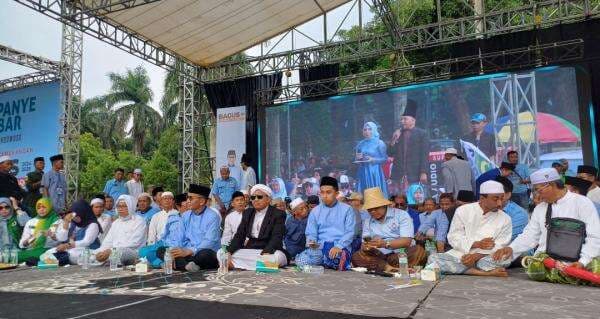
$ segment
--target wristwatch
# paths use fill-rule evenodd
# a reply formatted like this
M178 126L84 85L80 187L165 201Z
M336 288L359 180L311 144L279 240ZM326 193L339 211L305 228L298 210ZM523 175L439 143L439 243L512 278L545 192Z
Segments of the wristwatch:
M385 248L387 249L391 249L391 241L386 241L385 244Z

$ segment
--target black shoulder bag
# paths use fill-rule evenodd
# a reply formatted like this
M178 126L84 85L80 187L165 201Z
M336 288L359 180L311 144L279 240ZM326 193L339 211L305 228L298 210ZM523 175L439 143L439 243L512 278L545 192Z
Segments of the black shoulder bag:
M552 206L549 202L546 213L545 224L547 231L546 253L552 258L565 261L575 262L579 260L581 251L586 235L586 227L585 223L577 219L569 218L551 218L552 212Z

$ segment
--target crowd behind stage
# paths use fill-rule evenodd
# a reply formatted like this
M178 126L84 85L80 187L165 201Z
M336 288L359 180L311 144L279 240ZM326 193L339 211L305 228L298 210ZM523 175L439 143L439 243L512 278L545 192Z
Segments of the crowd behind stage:
M600 257L600 201L597 168L587 165L578 166L576 177L563 165L529 172L526 166L519 164L517 152L510 152L502 164L478 177L473 190L468 163L458 157L455 149L450 148L445 151L444 173L448 192L436 199L418 196L409 202L405 193L390 197L379 187L366 188L362 193L342 191L347 181L338 176L315 176L307 188L311 191L287 201L279 181L259 185L248 156L243 155L240 167L230 161L219 168L220 177L211 185L191 184L186 193L176 194L160 186L144 187L142 170L134 169L129 180L125 180L125 169L115 168L114 175L93 198L76 200L67 207L66 198L67 183L63 171L63 156L58 155L50 157L51 169L45 170L45 158L35 158L35 171L27 175L26 190L20 187L15 176L11 175L12 159L7 156L0 157L0 243L3 255L9 250L18 252L18 262L30 266L55 262L62 265L83 263L88 253L93 263L103 265L114 261L124 265L134 264L144 259L154 268L164 267L165 260L177 270L193 272L221 267L231 269L254 270L261 261L269 260L280 267L291 265L319 265L342 272L356 266L377 272L397 272L401 267L399 255L406 254L409 267L435 264L443 273L489 276L508 276L506 268L516 265L523 256L545 252L575 268L583 268Z

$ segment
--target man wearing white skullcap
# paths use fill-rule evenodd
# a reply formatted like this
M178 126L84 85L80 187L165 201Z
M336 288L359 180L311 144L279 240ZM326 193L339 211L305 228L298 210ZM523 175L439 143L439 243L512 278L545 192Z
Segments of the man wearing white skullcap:
M292 217L286 219L285 225L286 227L286 234L284 240L286 247L286 249L292 258L305 249L306 245L306 240L305 231L307 223L309 210L305 201L300 198L296 198L289 204L292 212Z
M552 168L545 168L534 172L530 177L534 193L538 194L541 198L542 202L535 207L530 220L523 232L508 247L498 250L494 255L495 260L514 260L527 251L537 247L536 253L546 252L547 242L546 215L548 211L552 218L570 218L579 220L585 223L585 240L581 248L579 260L571 265L580 268L586 266L593 258L600 255L600 221L594 205L591 200L584 196L570 192L565 187L558 172Z
M255 184L250 191L250 197L253 207L245 210L236 232L227 249L229 256L229 266L234 268L250 270L255 270L257 261L261 259L263 255L273 255L265 258L272 258L280 266L285 266L288 261L283 248L283 240L285 232L285 225L286 213L270 205L272 193L270 188L263 184Z
M501 210L504 193L503 185L495 181L486 181L480 185L479 194L481 195L478 202L462 205L456 211L447 236L449 244L454 248L446 253L430 256L428 263L436 262L445 274L463 274L485 276L508 276L505 267L510 266L511 260L505 260L497 261L492 259L492 254L510 243L512 232L511 218Z
M147 242L148 245L152 245L160 240L163 236L169 215L176 214L180 213L175 209L175 199L173 193L169 191L161 192L161 204L162 210L154 214L150 219Z
M93 212L98 222L102 229L102 232L98 236L99 241L102 242L108 233L112 224L112 217L108 214L104 212L104 200L100 198L93 198L90 203Z

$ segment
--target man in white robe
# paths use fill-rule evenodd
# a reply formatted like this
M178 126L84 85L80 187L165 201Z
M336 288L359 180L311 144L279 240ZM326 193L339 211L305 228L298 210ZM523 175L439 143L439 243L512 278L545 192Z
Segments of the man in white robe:
M165 226L167 222L169 214L177 214L178 212L174 207L175 204L173 192L163 192L161 195L161 205L163 209L159 212L152 216L149 226L148 232L147 245L152 245L161 239L165 230Z
M245 211L247 205L244 194L239 191L235 191L232 196L231 208L232 208L225 218L224 223L223 231L221 241L221 245L228 246L230 242L233 238L242 219L243 212Z
M449 243L454 249L442 254L435 254L429 257L428 264L435 262L445 274L462 274L484 276L497 276L506 277L508 272L503 268L510 265L511 260L494 260L490 257L494 252L506 246L510 243L512 232L511 218L501 210L504 193L504 189L501 183L494 181L487 181L481 184L479 192L480 198L478 202L460 206L456 211L447 236Z
M552 218L572 218L584 222L586 226L586 237L581 250L580 259L572 265L581 269L595 257L600 256L600 219L592 202L589 198L568 191L564 186L558 173L552 168L538 170L531 175L531 182L535 193L539 194L543 201L536 206L532 214L530 221L522 233L509 246L499 250L493 256L496 261L516 259L522 254L536 247L536 253L545 252L547 245L546 213L550 202Z

